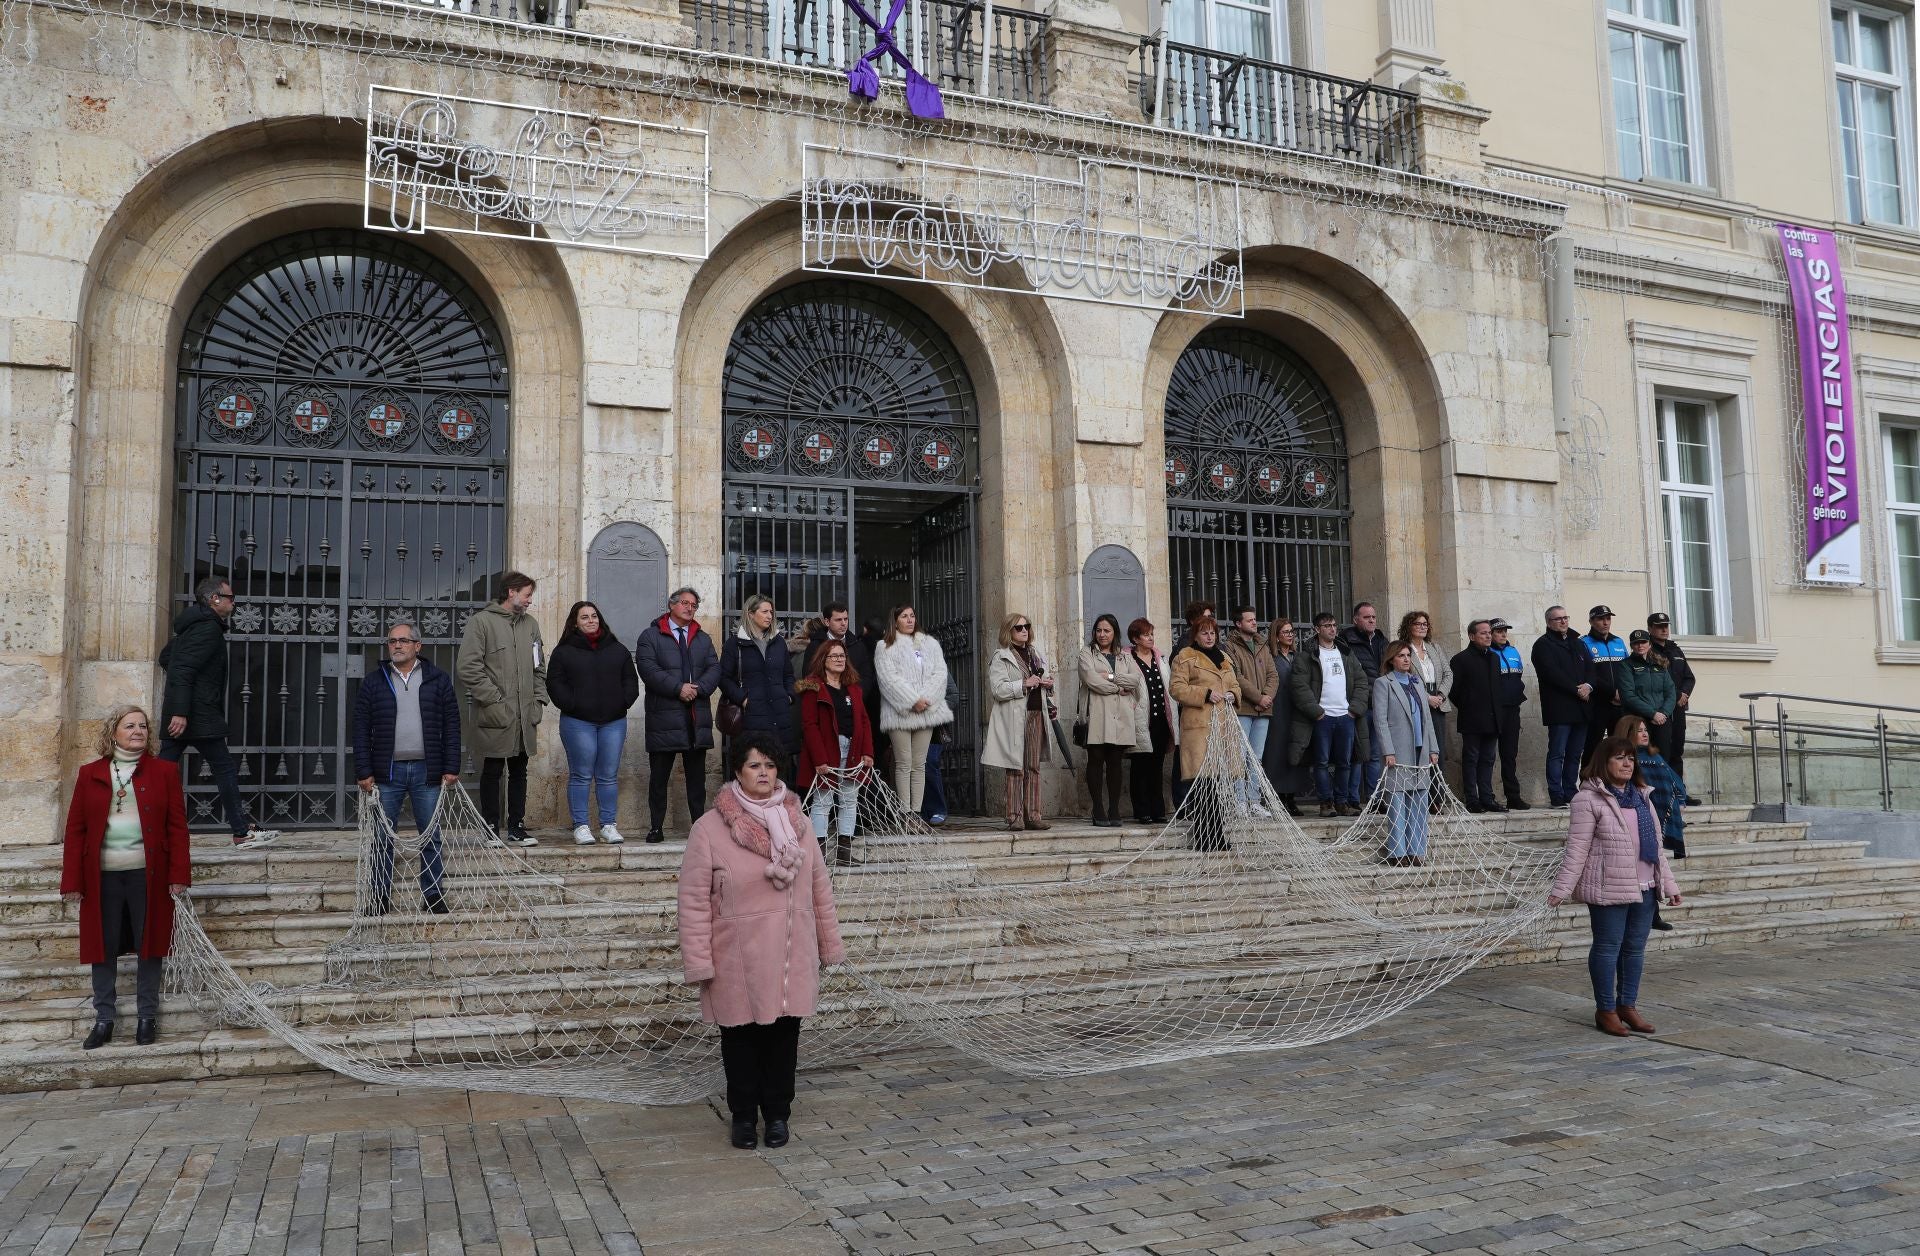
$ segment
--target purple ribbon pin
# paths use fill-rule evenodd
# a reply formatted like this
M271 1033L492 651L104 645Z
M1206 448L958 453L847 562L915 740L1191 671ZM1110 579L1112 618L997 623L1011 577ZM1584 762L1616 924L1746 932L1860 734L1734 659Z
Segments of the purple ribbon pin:
M889 55L903 70L907 103L912 114L923 119L944 118L944 105L939 87L916 69L894 40L893 32L907 0L893 0L884 24L878 22L859 0L844 0L849 8L875 35L875 46L861 57L848 71L849 93L871 100L878 98L880 77L872 64L883 55Z

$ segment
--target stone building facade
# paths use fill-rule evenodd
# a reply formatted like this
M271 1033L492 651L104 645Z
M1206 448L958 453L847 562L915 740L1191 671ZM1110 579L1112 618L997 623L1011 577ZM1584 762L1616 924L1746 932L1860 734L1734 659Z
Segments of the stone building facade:
M153 701L167 622L199 574L235 579L235 740L266 821L337 825L345 814L344 705L393 614L414 616L442 658L492 577L511 566L537 575L549 640L573 599L595 596L628 638L672 583L700 588L707 627L725 632L747 592L772 592L790 622L846 596L865 619L908 597L922 603L968 679L966 722L978 726L980 672L1003 614L1032 615L1052 658L1069 657L1095 609L1136 605L1167 626L1193 593L1297 617L1369 596L1389 620L1419 604L1450 633L1472 616L1503 614L1530 634L1547 602L1613 602L1626 624L1667 603L1656 431L1665 400L1711 402L1717 427L1718 621L1687 635L1711 707L1745 686L1920 697L1886 497L1888 433L1920 409L1920 250L1908 224L1847 225L1832 103L1831 56L1750 30L1746 8L1698 0L1693 55L1716 94L1690 105L1719 184L1624 178L1608 124L1606 3L1553 0L1492 20L1467 0L1278 4L1255 55L1237 89L1204 50L1156 43L1157 14L1090 0L956 14L995 33L941 61L946 120L915 123L890 78L877 101L848 100L842 48L752 4L611 0L579 8L237 0L182 14L135 1L88 11L10 0L1 73L11 102L0 175L0 437L8 472L0 537L14 560L0 628L0 790L16 819L0 842L49 842L100 713L120 700ZM1003 267L982 284L807 270L801 201L808 148L1068 177L1089 160L1238 185L1243 317L1038 296ZM367 231L367 92L374 84L704 130L708 244L696 258L580 248L548 236ZM1794 474L1772 214L1846 231L1870 456L1874 575L1858 590L1813 589L1794 579L1781 488ZM534 816L557 816L562 757L549 735ZM1572 295L1571 349L1553 348L1555 283ZM1224 14L1175 7L1183 31L1237 31ZM981 787L964 737L949 772Z

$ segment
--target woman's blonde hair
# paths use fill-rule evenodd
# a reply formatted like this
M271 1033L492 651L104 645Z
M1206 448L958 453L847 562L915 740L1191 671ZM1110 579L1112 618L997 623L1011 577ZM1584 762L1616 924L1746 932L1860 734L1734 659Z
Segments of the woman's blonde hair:
M753 594L746 599L739 622L740 632L755 640L771 640L779 635L777 620L764 637L752 623L752 616L761 606L771 604L773 599L763 594Z
M1012 648L1014 644L1013 633L1014 625L1023 621L1031 624L1031 617L1021 613L1013 613L1006 616L1001 623L998 635L999 645L1004 648ZM1028 645L1032 645L1035 634L1029 634Z
M105 718L97 736L95 747L101 758L111 758L116 748L114 734L122 720L131 714L138 713L149 720L149 745L153 734L151 717L142 706L135 704L123 704L112 709Z

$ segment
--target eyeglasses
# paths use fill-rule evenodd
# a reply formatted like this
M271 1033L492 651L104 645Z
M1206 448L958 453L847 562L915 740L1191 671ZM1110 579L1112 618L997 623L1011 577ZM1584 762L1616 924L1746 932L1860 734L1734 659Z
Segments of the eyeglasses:
M1570 617L1566 615L1560 615L1558 616L1549 616L1547 622L1552 623L1567 623Z
M230 592L217 592L209 596L211 600L219 600L234 601L234 595Z
M390 646L409 645L419 644L420 639L415 637L388 637L385 642Z

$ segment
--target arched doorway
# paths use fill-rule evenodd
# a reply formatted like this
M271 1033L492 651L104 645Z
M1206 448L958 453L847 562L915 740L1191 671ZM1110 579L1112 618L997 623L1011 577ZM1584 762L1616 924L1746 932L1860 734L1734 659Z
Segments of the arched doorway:
M975 509L979 488L979 418L972 381L954 345L924 312L876 285L827 279L790 286L761 301L738 323L729 346L723 378L724 623L730 631L746 598L758 592L772 597L788 634L832 600L846 601L857 623L884 619L891 606L912 601L923 629L939 638L960 695L953 740L943 748L942 768L952 810L973 812L979 798L975 704L977 612Z
M1167 390L1164 427L1171 609L1177 624L1190 601L1212 599L1224 619L1235 605L1253 605L1264 623L1281 614L1300 620L1324 608L1341 615L1352 595L1350 539L1351 499L1344 426L1329 390L1306 363L1273 338L1247 328L1213 328L1197 337L1176 362Z
M468 615L483 604L503 562L506 538L508 377L501 335L477 294L448 268L406 242L357 230L291 234L254 249L222 273L199 300L184 330L177 383L174 607L189 603L196 580L211 574L231 579L237 599L229 630L231 743L254 817L273 827L329 827L352 819L351 708L361 675L380 664L385 627L402 615L415 621L432 662L449 669ZM188 760L189 816L196 824L214 819L214 795L204 767Z

